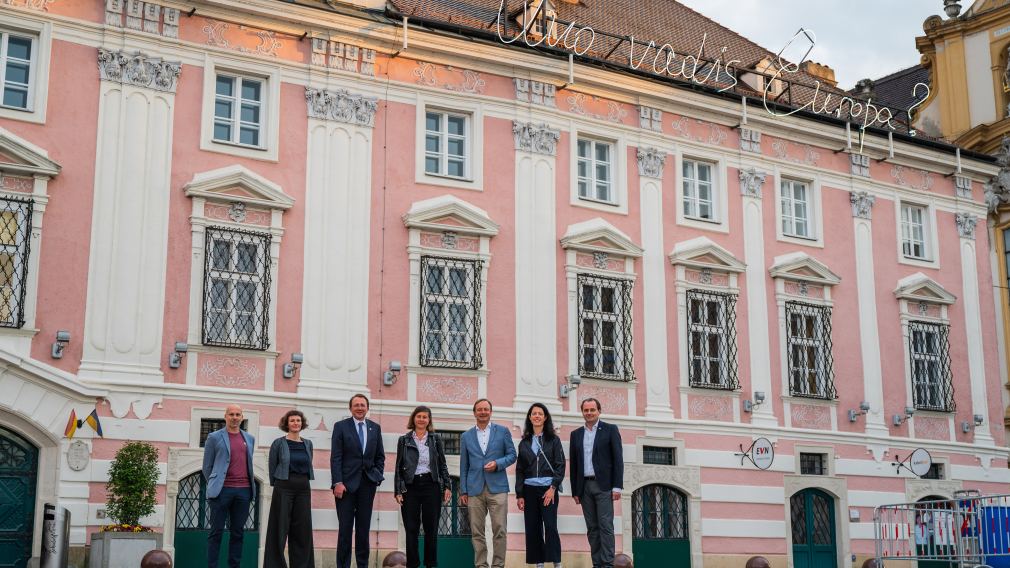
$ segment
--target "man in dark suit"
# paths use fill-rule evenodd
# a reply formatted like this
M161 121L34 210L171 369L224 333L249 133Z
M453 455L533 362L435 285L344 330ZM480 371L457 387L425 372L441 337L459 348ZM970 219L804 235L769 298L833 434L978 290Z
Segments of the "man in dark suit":
M573 496L576 504L581 504L588 534L593 568L612 568L615 554L614 517L614 502L620 499L623 485L623 453L621 437L617 426L600 421L601 406L597 399L589 398L582 401L581 409L586 425L573 431L570 437L570 474Z
M339 529L336 559L338 568L351 568L352 531L356 532L354 540L355 559L358 568L367 568L369 558L369 534L373 503L377 487L383 480L385 458L380 425L365 418L369 410L369 400L364 394L356 394L350 398L349 406L352 416L336 423L333 428L331 454L331 488L335 498Z

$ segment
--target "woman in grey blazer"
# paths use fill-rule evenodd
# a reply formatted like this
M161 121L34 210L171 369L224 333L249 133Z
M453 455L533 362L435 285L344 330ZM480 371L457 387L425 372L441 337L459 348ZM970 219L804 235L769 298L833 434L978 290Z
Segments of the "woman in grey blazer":
M287 544L291 568L311 568L315 567L314 558L313 531L311 521L311 491L309 481L314 478L312 460L313 448L310 440L301 438L301 433L306 424L305 414L297 410L290 410L281 418L279 428L287 434L272 443L269 454L269 470L270 482L274 489L269 515L264 555L264 568L288 568L289 564L284 560L284 549Z

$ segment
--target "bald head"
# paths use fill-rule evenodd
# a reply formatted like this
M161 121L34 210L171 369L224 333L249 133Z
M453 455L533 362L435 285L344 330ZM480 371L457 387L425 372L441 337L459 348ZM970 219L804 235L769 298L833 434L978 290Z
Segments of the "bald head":
M226 405L225 414L226 427L229 432L236 433L240 430L241 424L244 418L243 411L240 405L232 404L227 406Z

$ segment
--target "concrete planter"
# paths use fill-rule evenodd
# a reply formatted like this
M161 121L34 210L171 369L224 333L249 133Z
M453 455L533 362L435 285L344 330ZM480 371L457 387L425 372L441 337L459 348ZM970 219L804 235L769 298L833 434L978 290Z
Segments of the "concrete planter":
M137 568L146 552L162 547L162 534L153 532L134 533L130 532L98 532L92 534L89 567L94 568Z

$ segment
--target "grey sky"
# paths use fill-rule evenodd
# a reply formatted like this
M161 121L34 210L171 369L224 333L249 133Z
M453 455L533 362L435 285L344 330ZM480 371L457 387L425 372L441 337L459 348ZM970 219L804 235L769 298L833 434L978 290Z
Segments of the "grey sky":
M677 0L742 35L774 53L778 52L801 27L814 31L817 42L809 58L835 69L840 88L850 88L860 79L866 77L877 78L918 63L920 55L915 46L915 37L923 35L922 22L932 14L943 15L943 0ZM973 0L962 0L963 9L968 9Z

